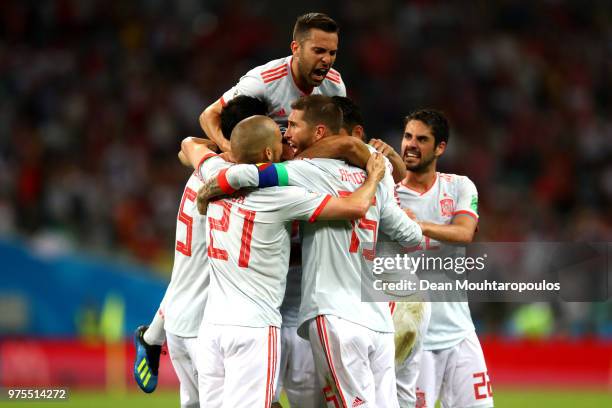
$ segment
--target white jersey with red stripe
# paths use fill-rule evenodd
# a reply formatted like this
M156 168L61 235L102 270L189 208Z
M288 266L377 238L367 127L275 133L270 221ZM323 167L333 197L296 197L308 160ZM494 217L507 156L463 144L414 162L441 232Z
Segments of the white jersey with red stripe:
M202 186L202 182L195 172L189 179L185 187L181 200L177 218L175 256L171 279L162 303L162 309L165 319L164 327L167 332L182 337L196 337L202 318L207 298L209 281L209 266L207 252L207 243L205 226L206 222L205 217L198 212L196 205L197 190Z
M207 228L209 233L208 254L211 265L211 276L208 300L203 321L212 324L254 327L281 326L281 316L279 310L284 295L289 261L291 229L291 220L307 220L313 222L331 197L296 187L272 187L244 193L210 203L207 216ZM213 156L201 165L202 173L212 175L229 165L221 159Z
M475 185L468 177L453 174L437 173L435 182L426 192L421 193L411 189L402 183L396 185L402 208L407 208L413 211L418 220L441 224L450 224L455 216L470 216L478 220L477 206L478 202L478 194ZM467 302L431 302L432 309L429 327L425 336L423 346L425 350L438 350L452 347L459 343L471 333L475 331ZM430 255L445 257L465 257L465 247L457 245L451 245L443 243L425 237L419 249Z
M415 244L421 240L421 231L417 224L408 218L394 202L387 189L378 187L375 198L376 203L369 208L366 217L353 222L343 221L320 221L314 224L306 224L302 226L302 296L299 315L300 335L307 335L304 324L318 315L335 315L378 332L394 332L393 324L387 303L361 302L361 279L368 274L370 269L367 263L374 255L372 244L376 242L379 227L394 239ZM299 186L337 196L341 196L352 192L362 185L367 176L364 170L333 159L312 159L310 160L296 160L284 163L287 170L289 184Z
M267 103L269 111L268 115L284 129L286 129L288 117L291 111L291 104L296 100L308 94L301 90L296 83L291 70L292 55L284 58L273 60L261 66L256 67L247 72L234 87L224 93L220 100L223 106L233 98L240 95L255 97ZM309 94L322 94L328 96L346 96L346 89L339 72L331 68L322 83Z

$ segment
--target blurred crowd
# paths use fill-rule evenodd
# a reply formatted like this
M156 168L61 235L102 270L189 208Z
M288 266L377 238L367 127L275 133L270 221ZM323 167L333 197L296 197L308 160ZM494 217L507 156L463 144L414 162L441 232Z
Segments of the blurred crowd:
M144 1L59 0L15 1L0 2L0 237L23 236L46 251L82 250L139 260L169 273L172 264L177 205L188 173L175 157L182 137L203 134L198 124L199 113L251 67L288 55L294 18L307 11L325 11L341 24L340 47L335 67L341 72L350 96L363 107L368 136L383 138L399 150L404 116L413 109L431 107L444 111L451 120L452 131L448 151L438 165L442 171L469 175L479 189L481 220L478 241L612 241L612 8L608 0L578 1L545 0L533 3L521 1L356 1L322 2L154 0Z

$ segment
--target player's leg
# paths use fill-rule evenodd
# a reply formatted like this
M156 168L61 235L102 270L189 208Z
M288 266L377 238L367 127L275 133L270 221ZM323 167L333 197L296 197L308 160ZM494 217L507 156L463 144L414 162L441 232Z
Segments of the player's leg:
M414 341L407 357L404 361L396 361L396 375L398 398L401 407L411 408L416 406L417 399L416 390L416 385L420 370L420 366L423 352L423 339L428 327L431 314L431 305L427 302L414 302L405 306L408 313L404 315L394 313L394 323L396 330L396 348L398 344L397 334L405 330L414 332ZM396 311L403 306L399 302L396 307Z
M326 406L331 408L359 406L364 407L375 407L375 386L369 360L369 353L373 345L370 330L364 327L334 316L327 315L317 317L308 322L309 337L313 354L318 381L323 390Z
M314 366L313 356L310 342L301 338L297 333L297 327L287 327L281 329L284 340L282 346L284 355L285 348L289 349L287 354L288 358L288 363L286 373L283 380L284 389L291 406L299 408L318 408L324 405L321 389L317 384Z
M167 332L167 343L171 361L180 383L180 403L182 408L195 408L199 406L199 402L196 363L196 338L187 338L176 336Z
M198 388L201 407L214 408L221 407L223 402L224 385L226 376L223 359L224 358L220 342L226 328L231 326L224 326L209 324L202 321L196 342L197 350L196 356L198 377Z
M162 346L166 339L166 333L164 327L164 316L162 311L160 307L155 315L153 319L147 329L143 335L143 338L147 344L152 345L157 345Z
M283 387L285 386L285 379L287 371L288 362L291 357L291 353L290 340L288 337L288 332L286 327L282 326L280 330L281 336L280 358L278 374L275 389L275 395L273 400L274 402L272 407L275 408L281 406L279 402Z
M375 340L374 346L370 352L371 367L375 385L376 403L372 406L381 407L399 408L397 393L394 360L395 354L394 337L394 333L373 333Z
M445 380L445 386L441 393L441 403L443 408L457 407L458 406L469 408L473 407L484 408L493 407L493 397L491 385L484 357L481 346L475 332L472 332L458 345L454 347L455 351L449 358Z
M150 393L154 391L157 385L159 364L161 350L161 346L165 340L164 321L161 309L159 309L153 319L150 326L139 326L136 330L134 336L134 342L136 353L133 369L134 378L139 387L146 393Z
M423 350L421 357L421 361L419 370L419 374L416 385L416 408L434 407L439 395L442 386L445 369L448 357L452 349L442 350L433 351Z
M233 326L225 326L229 329L221 342L225 357L224 362L226 375L224 389L223 408L254 407L268 407L272 404L280 354L280 330L276 327L257 328Z

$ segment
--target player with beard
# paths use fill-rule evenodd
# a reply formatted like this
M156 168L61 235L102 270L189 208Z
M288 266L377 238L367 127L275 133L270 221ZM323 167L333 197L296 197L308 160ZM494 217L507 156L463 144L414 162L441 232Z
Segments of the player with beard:
M427 329L431 312L430 303L419 301L407 302L390 302L395 330L395 347L396 379L398 398L401 407L414 407L416 402L416 382L419 374L420 362L422 351L423 338ZM406 166L401 156L389 145L378 139L370 139L369 144L370 151L378 151L385 157L388 170L381 183L387 186L391 196L394 196L399 204L399 199L395 191L395 184L391 172L402 180L406 174ZM365 137L364 122L359 108L350 98L335 96L332 99L336 105L340 107L343 113L343 123L339 135L352 135L364 141ZM385 240L382 236L379 241Z
M472 181L465 176L436 172L437 161L443 154L448 143L449 127L446 118L439 112L431 110L420 110L407 115L401 151L408 172L406 177L397 187L402 207L410 209L418 220L426 237L419 247L422 254L434 253L436 257L465 257L465 244L472 242L478 222L477 204L478 196L476 188ZM423 352L416 392L416 407L433 407L439 398L443 407L493 407L491 388L484 356L474 328L467 301L431 302L431 318L423 343Z
M318 379L329 406L371 406L398 407L394 368L393 324L387 303L361 301L362 278L366 280L364 284L370 287L367 262L374 257L373 247L379 228L393 239L412 245L421 241L421 232L399 208L386 188L379 187L373 204L365 217L354 223L319 223L315 225L303 225L302 236L302 296L298 320L298 334L311 342ZM217 179L207 183L198 196L198 200L218 191L231 192L233 187L241 186L296 185L307 186L312 190L338 195L353 191L364 181L363 170L334 159L310 159L290 161L261 169L253 166L236 166ZM299 153L338 132L342 121L341 112L329 97L314 95L299 99L293 103L286 135L295 150Z
M368 163L368 177L360 188L347 198L337 198L296 187L276 187L247 192L210 203L207 219L208 239L208 254L211 266L209 294L198 338L198 369L202 406L227 406L236 407L271 406L278 361L278 331L281 321L279 309L284 292L289 256L290 220L297 219L313 222L319 219L353 219L365 215L385 169L381 155L371 157ZM231 150L238 163L267 163L267 167L279 160L282 151L280 129L271 119L263 116L252 116L239 123L231 134ZM211 177L217 172L224 172L231 165L187 138L182 144L182 151L191 164L199 168L202 176Z
M179 380L180 388L180 403L183 408L199 406L195 344L207 297L209 281L209 261L206 252L207 243L205 231L205 218L197 211L195 199L202 182L197 172L193 172L187 182L180 203L177 220L175 255L171 279L156 315L149 326L140 326L136 331L134 341L136 349L136 355L134 363L134 377L136 382L143 391L149 393L154 391L157 385L161 347L166 339L172 364ZM221 116L221 125L224 131L230 134L237 123L246 118L255 115L264 115L267 111L265 104L258 99L245 96L241 96L232 100L223 110ZM198 140L209 148L215 146L212 142L204 140Z
M220 114L224 105L238 95L252 96L262 100L268 105L268 115L278 123L282 131L286 130L288 116L291 111L291 103L302 96L316 94L346 96L346 89L339 72L332 68L335 61L338 48L338 26L334 20L322 13L309 13L299 16L294 27L290 56L272 61L251 70L244 75L235 86L223 94L221 98L206 108L200 116L200 124L205 133L224 151L228 151L230 147L229 141L220 128Z

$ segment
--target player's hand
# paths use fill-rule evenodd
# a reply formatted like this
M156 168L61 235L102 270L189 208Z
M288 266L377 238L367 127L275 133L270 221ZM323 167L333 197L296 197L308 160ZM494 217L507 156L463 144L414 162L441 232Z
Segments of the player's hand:
M409 216L412 220L417 221L417 218L413 211L407 208L405 208L402 210L406 213L405 214Z
M191 167L191 164L185 155L182 151L179 151L178 156L179 160L183 166L190 167Z
M381 181L384 176L386 168L382 153L373 153L370 157L367 163L366 168L367 173L369 178L374 178L377 182Z
M371 139L368 144L372 146L380 153L386 157L389 157L390 155L397 154L393 148L391 146L379 139Z

